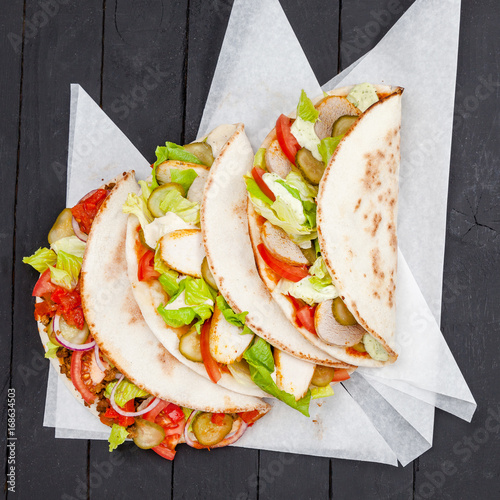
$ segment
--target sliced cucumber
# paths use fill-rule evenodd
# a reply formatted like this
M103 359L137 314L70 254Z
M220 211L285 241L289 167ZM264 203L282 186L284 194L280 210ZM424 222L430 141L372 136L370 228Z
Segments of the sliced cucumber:
M311 382L314 385L320 387L324 387L328 385L332 380L334 376L334 368L320 365L316 365L316 366Z
M218 288L209 267L207 257L204 257L201 267L201 273L203 278L210 286L216 290L218 290Z
M144 419L136 418L134 427L131 432L134 436L133 441L140 449L149 449L159 445L165 438L165 430L159 425Z
M187 144L183 146L186 150L197 157L202 163L204 165L208 167L212 166L214 159L212 149L208 143L204 142L195 142L193 143Z
M68 325L61 315L59 322L59 332L65 340L71 343L80 345L86 343L87 339L89 335L89 331L88 327L86 323L84 324L84 328L81 330L76 327Z
M340 297L336 297L338 298L333 299L332 308L332 312L335 319L338 323L345 326L349 326L356 325L357 321L347 307Z
M50 231L48 235L48 240L49 244L52 244L58 240L64 237L74 236L75 234L72 225L72 214L71 209L67 208L60 213Z
M180 184L176 183L169 182L162 185L153 190L148 200L147 205L149 210L154 217L161 217L165 215L165 213L160 207L161 203L168 191L174 189L178 191L184 198L186 194L184 188Z
M203 362L201 351L200 342L200 336L194 327L185 334L180 337L179 350L184 357L191 361L198 362Z
M218 425L212 422L212 413L203 412L197 415L194 420L192 426L193 433L195 434L196 438L201 445L208 446L213 446L221 442L227 434L231 431L233 423L233 419L231 415L225 414L222 423Z
M332 129L332 137L339 136L345 134L358 119L358 116L344 115L337 119L334 123Z
M314 185L318 185L321 179L325 169L325 166L323 162L317 160L308 149L302 148L297 152L296 159L296 165L299 169L301 173L305 178L309 182Z

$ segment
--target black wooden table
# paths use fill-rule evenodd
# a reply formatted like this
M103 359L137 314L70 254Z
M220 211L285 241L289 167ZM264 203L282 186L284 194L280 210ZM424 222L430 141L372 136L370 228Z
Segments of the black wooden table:
M63 0L3 0L0 15L0 97L1 101L0 168L2 228L0 232L2 333L0 339L2 406L2 445L6 442L8 389L15 389L17 442L15 449L16 491L8 498L180 498L263 499L294 498L399 499L414 498L487 499L500 498L499 460L500 398L499 381L500 261L498 233L500 229L499 48L500 3L496 0L463 0L454 131L450 179L442 317L442 330L479 404L471 425L437 410L433 448L406 468L242 449L222 449L204 453L182 446L173 464L130 444L108 455L107 442L55 439L53 430L42 426L48 368L33 321L33 272L20 261L45 242L46 235L65 201L70 82L80 82L148 159L153 159L155 146L168 139L182 144L195 138L231 9L232 0L89 0L82 2ZM411 4L412 0L281 0L284 8L321 84L370 49ZM378 35L366 35L366 27L384 10ZM9 450L3 447L2 466L7 471Z

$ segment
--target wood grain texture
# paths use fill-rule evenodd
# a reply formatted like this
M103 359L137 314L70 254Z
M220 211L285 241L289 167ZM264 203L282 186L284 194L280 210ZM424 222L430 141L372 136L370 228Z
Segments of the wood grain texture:
M37 274L33 269L21 262L22 257L31 254L40 246L47 245L47 235L56 217L65 205L70 83L78 80L94 97L99 94L102 14L102 1L95 1L77 5L58 5L58 12L47 13L36 1L28 1L26 5L21 124L19 168L15 228L15 271L13 362L12 386L16 389L17 409L16 415L17 441L16 495L20 498L52 498L67 494L85 499L87 491L87 441L54 440L54 430L43 427L48 362L43 357L43 351L33 317L33 301L31 293Z
M415 485L416 498L464 499L469 498L496 498L500 495L499 464L500 426L500 393L497 386L500 369L500 351L497 339L500 334L500 314L498 305L500 297L500 242L498 235L500 228L500 161L499 124L500 67L496 48L500 42L500 36L497 28L500 15L500 5L493 0L462 2L461 25L454 127L449 190L442 315L442 326L445 337L477 401L478 409L470 425L445 413L436 412L434 447L420 458Z

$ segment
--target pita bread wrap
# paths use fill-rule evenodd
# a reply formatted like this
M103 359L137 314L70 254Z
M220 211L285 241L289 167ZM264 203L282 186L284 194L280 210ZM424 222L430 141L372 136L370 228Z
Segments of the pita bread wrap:
M347 115L353 117L353 123L340 140L319 182L319 191L316 198L318 239L322 257L338 294L356 320L346 326L339 324L332 315L332 299L314 305L314 327L306 328L297 319L297 303L290 295L290 282L284 279L267 264L258 248L267 245L269 221L258 213L253 203L248 203L249 228L255 257L261 278L289 320L306 340L332 357L352 365L377 367L395 361L397 357L394 347L395 317L395 282L397 259L396 231L402 87L374 86L379 100L363 112L346 98L354 87L337 89L314 101L320 119L315 123L315 131L320 140L332 134L332 128L339 118ZM261 148L266 148L265 162L269 170L284 179L296 168L280 149L275 128L266 138ZM386 351L377 361L363 348L366 333L381 344ZM342 340L328 341L318 331L319 324ZM300 253L293 265L311 265L300 261Z
M81 291L84 314L90 330L100 349L113 364L131 381L139 387L164 400L193 409L212 412L233 413L256 410L265 414L270 407L259 399L238 394L217 386L202 378L179 362L166 350L149 329L134 298L128 277L125 253L125 242L128 216L122 212L122 208L128 194L137 190L133 170L116 180L116 185L103 203L93 223L88 240L81 273Z

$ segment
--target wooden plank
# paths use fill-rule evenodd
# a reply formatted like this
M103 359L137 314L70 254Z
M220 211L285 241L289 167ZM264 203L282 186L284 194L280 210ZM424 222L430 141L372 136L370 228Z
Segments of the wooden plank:
M67 144L68 136L70 82L79 81L93 95L99 94L102 17L102 1L97 1L74 4L58 2L39 2L32 0L26 2L25 34L26 40L24 51L18 191L16 207L15 244L15 283L14 306L13 369L12 386L16 389L17 411L16 417L17 443L17 494L22 498L85 498L87 494L87 441L54 439L54 430L42 427L45 401L48 362L43 359L42 349L33 316L33 302L31 292L37 276L34 270L21 262L23 256L29 255L40 246L47 245L47 235L56 217L65 205Z
M497 388L497 382L500 375L498 337L500 330L498 319L500 257L498 251L500 176L499 162L500 146L497 139L500 131L498 98L500 89L499 64L496 48L500 42L497 23L500 13L500 5L493 0L481 2L462 2L461 25L449 196L442 313L442 324L444 335L478 404L478 408L471 425L440 411L436 417L436 429L433 448L420 458L415 484L415 498L497 498L500 490L498 471L498 452L500 441L500 394Z
M102 104L104 110L124 132L148 160L154 162L156 145L163 145L165 141L182 142L184 107L184 69L186 50L187 1L171 3L164 2L107 0L105 14ZM152 497L161 492L162 498L170 498L172 489L172 477L173 463L162 458L152 451L139 450L132 442L109 454L107 442L92 442L90 448L90 498L114 497L118 495L122 498ZM107 464L103 467L109 471L110 477L101 483L97 480L99 464ZM95 473L96 487L92 487L92 473ZM155 478L146 481L139 477ZM134 166L124 165L124 170ZM120 462L115 467L113 461ZM133 475L131 471L141 471Z
M2 411L0 424L2 429L7 429L8 418L12 416L12 408L8 409L7 400L12 394L8 391L11 386L10 376L12 336L12 309L13 255L14 211L16 186L17 159L19 140L19 115L22 53L23 1L17 1L7 3L2 13L1 30L5 35L0 38L0 51L3 55L2 60L4 69L0 74L0 86L3 90L0 96L0 104L4 118L0 124L0 149L2 157L2 167L0 171L0 183L3 187L3 194L0 198L0 211L3 215L3 222L0 234L0 274L3 278L0 283L0 294L2 301L0 308L0 320L3 326L3 333L0 337L0 365L5 368L0 372L0 397L6 410ZM6 437L16 437L3 432L0 440L2 449L8 451L1 454L0 463L1 470L12 475L16 465L9 455L10 448L6 448ZM8 455L10 463L6 464ZM14 448L10 441L9 445Z

